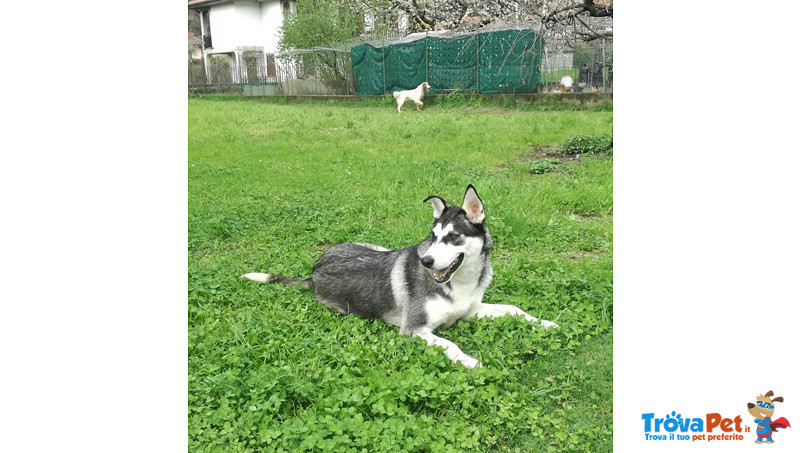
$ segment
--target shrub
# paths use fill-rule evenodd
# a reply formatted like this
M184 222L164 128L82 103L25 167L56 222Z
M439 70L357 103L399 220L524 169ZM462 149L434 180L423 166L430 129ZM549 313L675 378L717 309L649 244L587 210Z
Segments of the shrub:
M436 99L435 105L446 108L456 108L463 107L467 104L463 91L457 88L451 92L446 94L439 95Z
M610 151L612 147L611 137L607 136L585 135L579 135L577 136L571 136L562 143L561 152L565 154L601 153Z
M533 162L530 166L529 170L530 174L544 174L555 170L556 166L558 162L553 160L549 160L545 159L547 160L542 160Z

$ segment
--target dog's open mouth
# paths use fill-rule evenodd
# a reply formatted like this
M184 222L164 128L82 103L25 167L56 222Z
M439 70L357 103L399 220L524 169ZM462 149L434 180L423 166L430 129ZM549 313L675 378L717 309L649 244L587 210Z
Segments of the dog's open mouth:
M450 280L452 275L459 267L462 263L464 257L464 253L460 253L446 268L432 271L434 280L438 283L444 283Z

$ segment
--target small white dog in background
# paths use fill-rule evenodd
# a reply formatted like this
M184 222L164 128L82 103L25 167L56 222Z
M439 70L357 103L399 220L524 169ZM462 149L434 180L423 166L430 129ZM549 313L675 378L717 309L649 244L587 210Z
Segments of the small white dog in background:
M392 94L397 101L398 108L397 109L401 114L403 105L408 100L412 100L416 105L418 111L424 106L422 100L426 91L430 90L430 85L426 82L422 82L419 86L412 90L396 91Z
M568 75L564 75L561 79L558 84L558 89L562 92L572 92L574 83L572 78Z

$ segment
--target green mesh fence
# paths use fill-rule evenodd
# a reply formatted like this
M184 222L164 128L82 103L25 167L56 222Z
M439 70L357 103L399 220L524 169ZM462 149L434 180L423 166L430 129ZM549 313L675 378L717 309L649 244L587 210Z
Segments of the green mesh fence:
M532 30L504 30L449 38L427 37L412 42L394 44L377 48L366 43L352 48L353 75L357 95L381 95L395 91L413 88L427 80L433 93L456 89L467 92L484 93L519 93L539 91L543 43L541 37Z

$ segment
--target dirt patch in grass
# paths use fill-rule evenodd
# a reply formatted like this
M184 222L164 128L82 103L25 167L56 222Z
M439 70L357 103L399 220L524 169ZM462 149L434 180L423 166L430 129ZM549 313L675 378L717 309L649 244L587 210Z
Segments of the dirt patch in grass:
M566 163L577 163L581 162L581 158L579 154L566 154L558 152L558 147L542 146L532 146L532 151L522 154L514 161L501 164L497 168L501 170L505 170L517 163L533 163L529 172L531 175L547 173L554 170L560 165Z
M571 163L581 163L581 156L578 154L568 154L560 153L558 147L544 146L531 146L531 151L522 154L514 161L504 163L497 167L500 170L511 168L525 169L531 175L540 175L557 171L562 168L562 164Z
M552 146L532 146L530 152L522 155L519 160L529 162L547 160L556 160L560 163L571 162L580 162L581 158L581 154L568 154L560 153L558 147Z
M580 220L583 220L596 219L604 217L604 215L600 214L587 213L575 212L571 212L571 215Z
M589 258L597 258L611 254L608 250L601 250L597 249L599 250L583 251L569 252L565 254L565 258L572 260L579 260Z

